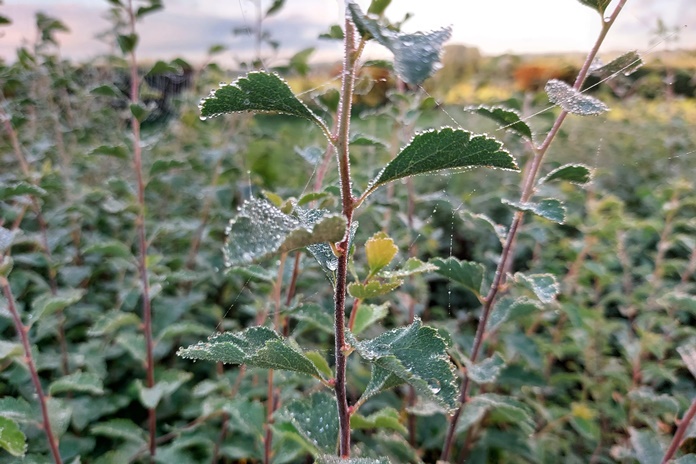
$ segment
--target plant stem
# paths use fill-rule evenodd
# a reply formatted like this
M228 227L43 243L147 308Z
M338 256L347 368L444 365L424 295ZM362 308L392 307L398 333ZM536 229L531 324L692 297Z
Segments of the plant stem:
M143 294L143 327L146 343L146 388L153 388L155 384L154 373L154 359L153 354L154 346L152 334L152 320L149 281L146 262L147 254L147 245L145 227L145 185L142 172L142 152L140 134L140 122L135 115L131 116L131 124L133 139L133 168L136 173L138 197L138 208L136 223L139 247L138 260L138 266ZM139 79L136 55L134 47L129 53L130 63L130 99L132 104L138 104L139 96ZM152 458L156 453L156 408L148 408L149 441L149 453ZM136 35L135 23L136 19L133 9L132 0L128 0L127 12L131 34Z
M359 52L355 50L355 30L348 14L346 14L345 25L344 58L341 91L338 113L338 120L335 144L338 164L341 191L342 211L346 219L346 230L344 238L337 246L339 251L334 300L335 304L335 354L336 376L335 389L339 419L339 456L343 458L350 458L350 414L347 401L346 384L346 361L345 318L346 288L350 236L355 200L352 194L350 171L349 150L349 140L351 107L354 87L355 67Z
M52 431L47 404L47 398L44 393L41 384L33 357L28 337L28 329L22 322L14 302L15 301L8 281L6 277L0 275L0 285L2 289L17 332L22 342L25 353L25 361L28 365L33 383L37 393L43 421L43 428L46 435L55 464L62 464L62 460L58 448L58 443Z
M485 335L485 329L497 295L504 281L506 265L511 256L517 234L524 218L524 211L516 211L513 218L495 273L493 281L484 302L481 317L478 324L470 357L472 363L476 363ZM556 119L551 129L540 146L534 148L534 155L529 165L524 179L520 202L528 202L535 190L534 186L545 155L569 113L563 109ZM602 28L577 77L573 86L575 90L580 90L589 72L591 66L607 34L627 0L620 0L610 17L602 20ZM448 461L450 456L458 421L464 407L469 398L468 394L471 384L470 378L465 373L460 393L460 406L451 418L446 438L441 455L441 461Z
M692 402L689 408L683 417L679 425L671 443L660 464L667 464L673 457L679 447L690 424L696 415L696 397Z

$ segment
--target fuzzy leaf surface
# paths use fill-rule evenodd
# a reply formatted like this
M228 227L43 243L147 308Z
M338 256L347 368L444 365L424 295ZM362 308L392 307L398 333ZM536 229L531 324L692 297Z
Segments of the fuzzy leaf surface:
M422 325L420 319L416 319L411 325L389 331L373 339L359 342L354 345L361 357L413 386L418 393L451 411L457 407L458 390L454 368L450 361L447 351L448 345L435 328Z
M532 139L532 132L529 126L521 119L521 115L515 110L501 107L491 107L482 105L477 107L477 106L465 108L466 111L472 112L496 122L500 127L530 140Z
M324 392L316 392L306 398L292 401L276 415L276 422L289 424L315 455L332 453L336 452L338 433L338 412L336 406L336 401L334 397Z
M599 67L592 70L592 72L601 76L612 76L616 74L621 73L627 76L631 74L644 65L644 62L641 56L635 51L630 51L611 61L605 65Z
M565 222L566 209L562 202L553 198L540 200L539 202L517 202L503 199L502 202L511 206L518 210L531 212L536 215L560 224Z
M273 330L263 327L253 327L238 333L227 332L214 335L208 338L208 342L200 342L185 348L180 348L177 354L182 357L190 359L196 359L233 364L245 364L249 366L298 372L321 378L321 375L310 359L305 356L297 347L291 344L290 340L284 339Z
M563 81L552 79L546 83L545 89L550 101L570 113L582 116L598 115L610 110L605 104L596 98L586 95L575 89Z
M370 184L368 192L375 190L379 186L399 179L421 174L432 173L449 169L461 170L480 166L518 171L519 169L514 159L499 141L486 135L475 135L465 130L446 127L441 129L428 131L417 134L379 174Z
M16 422L8 418L0 416L0 447L13 456L20 457L26 453L26 438L24 434L20 429Z
M223 250L227 267L243 265L274 254L287 252L314 244L341 241L345 232L346 224L344 216L329 214L323 211L308 210L313 214L305 213L298 217L286 214L266 200L252 199L246 201L240 208L236 217L230 220L227 230L227 238Z
M391 51L394 55L394 67L399 77L406 83L418 85L433 74L438 68L443 44L451 37L451 28L444 28L430 32L404 33L391 30L365 15L357 4L352 1L348 3L348 8L353 20L361 35L372 38Z
M590 168L585 165L579 164L567 164L555 169L541 179L539 180L539 184L548 183L554 181L567 181L575 184L582 185L586 184L592 180L592 172Z
M200 106L202 118L216 117L224 114L246 112L281 113L306 119L315 123L324 129L326 128L325 123L294 95L287 83L278 74L262 72L251 72L244 76L239 78L230 84L224 85L212 92L209 97L202 99Z
M479 296L485 267L482 264L468 261L461 261L454 257L450 257L446 259L436 258L431 261L437 268L437 273L444 276L470 290Z

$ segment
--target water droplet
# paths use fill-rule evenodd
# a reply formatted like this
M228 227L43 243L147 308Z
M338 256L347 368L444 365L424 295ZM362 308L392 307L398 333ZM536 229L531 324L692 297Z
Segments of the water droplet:
M434 379L429 379L427 382L429 388L433 394L438 394L441 390L441 388L439 380L432 378Z

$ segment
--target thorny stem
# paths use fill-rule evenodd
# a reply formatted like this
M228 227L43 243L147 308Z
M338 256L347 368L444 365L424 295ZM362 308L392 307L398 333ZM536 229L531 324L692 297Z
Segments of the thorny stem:
M15 305L13 295L8 281L6 277L0 275L0 285L2 289L17 332L22 342L25 353L25 361L28 365L33 383L37 393L43 421L43 428L46 435L55 464L62 464L62 460L59 452L57 440L52 431L47 404L47 398L43 391L34 360L32 355L31 348L28 337L28 328L24 326Z
M509 229L493 281L484 302L481 315L475 335L470 357L472 363L476 363L485 335L485 329L497 295L504 281L506 265L510 258L516 236L524 218L524 212L516 211ZM524 181L520 201L527 202L533 194L535 182L545 154L558 133L562 124L568 115L568 111L562 110L557 117L551 129L542 144L534 149L534 156L530 162ZM573 86L575 90L580 90L589 72L591 66L607 34L627 0L620 0L610 17L602 20L601 30L578 75ZM460 406L451 418L440 461L448 461L451 453L458 421L463 409L469 398L469 390L471 386L470 378L465 373L460 393Z
M684 436L696 414L696 398L695 398L680 422L672 441L661 462L661 464L667 464L673 457L679 447L680 446Z
M133 168L136 174L139 206L136 221L139 246L138 265L142 288L143 314L143 328L146 341L146 388L153 388L155 384L154 373L154 361L153 352L154 346L152 334L152 320L149 281L146 262L147 254L147 245L145 227L145 186L142 171L142 152L140 136L140 122L134 114L131 118L131 124L133 139ZM129 54L130 62L130 99L132 104L137 104L139 99L139 83L138 70L135 49L132 49ZM149 453L152 459L156 453L156 408L148 408L149 437ZM136 32L135 25L136 19L133 9L132 0L128 0L127 12L131 32L134 36Z
M350 458L350 413L347 402L346 381L345 307L346 299L346 288L350 235L353 213L355 206L355 200L352 195L349 156L349 137L351 108L355 75L355 62L357 61L360 49L355 50L355 28L347 14L345 24L344 58L337 130L335 144L337 157L341 191L342 208L346 221L346 231L343 239L337 246L339 251L334 300L335 306L335 356L336 374L335 389L339 419L339 456L343 458Z

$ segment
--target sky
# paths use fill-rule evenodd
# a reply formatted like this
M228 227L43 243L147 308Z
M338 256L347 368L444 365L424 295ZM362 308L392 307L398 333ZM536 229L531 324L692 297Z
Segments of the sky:
M394 0L387 10L387 16L394 21L400 20L408 12L414 15L404 26L405 31L431 30L450 25L453 31L451 42L478 47L484 54L521 53L585 52L591 48L600 27L598 14L575 0ZM256 10L253 0L164 0L165 10L149 15L138 27L140 38L138 54L140 60L171 59L179 56L194 63L203 61L211 44L227 45L228 51L216 59L224 64L250 58L254 42L247 36L234 36L231 31L235 28L253 26ZM58 34L62 57L84 61L110 50L109 45L94 37L110 28L106 16L109 7L107 0L6 0L0 7L0 14L9 17L14 23L0 29L0 57L12 61L19 46L32 44L36 36L34 16L38 10L62 20L72 32ZM629 0L607 38L603 50L608 51L636 50L645 54L665 49L666 42L653 47L654 31L658 18L679 32L670 38L677 39L669 46L696 49L696 0ZM304 48L316 46L313 61L332 61L340 58L339 42L316 39L319 34L328 30L330 25L341 23L343 0L286 0L285 8L264 23L264 28L280 45L280 52L275 58L268 48L264 53L270 64L281 64L283 59ZM377 44L367 50L367 56L381 57L388 55ZM357 0L365 11L370 0ZM266 8L271 0L261 0Z

